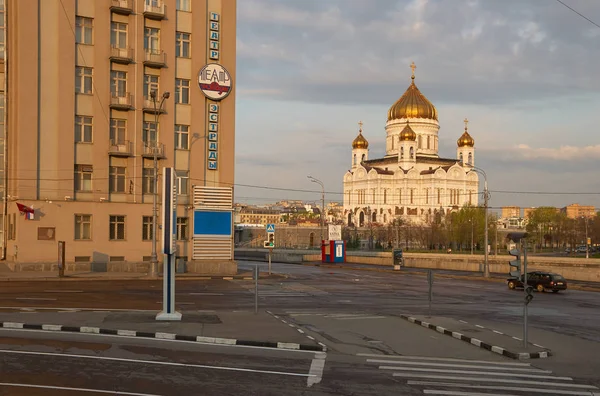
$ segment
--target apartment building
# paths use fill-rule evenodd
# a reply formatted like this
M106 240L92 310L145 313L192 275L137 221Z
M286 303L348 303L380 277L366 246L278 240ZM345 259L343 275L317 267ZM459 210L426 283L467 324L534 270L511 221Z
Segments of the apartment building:
M517 218L521 217L521 208L517 206L504 206L506 207L502 207L502 213L501 218L506 218L504 219L511 218Z
M589 218L595 217L597 213L597 209L593 206L585 205L580 205L575 203L566 206L566 207L561 208L561 211L566 214L567 217L572 219L584 217Z
M178 195L177 224L178 256L191 258L194 247L193 236L194 186L231 187L234 181L236 0L0 0L2 12L0 99L2 157L0 162L1 190L4 199L2 237L3 259L16 262L56 261L58 241L66 241L66 262L106 261L148 261L152 250L153 228L153 197L156 185L160 194L162 167L175 167ZM158 163L158 178L154 172L154 160Z

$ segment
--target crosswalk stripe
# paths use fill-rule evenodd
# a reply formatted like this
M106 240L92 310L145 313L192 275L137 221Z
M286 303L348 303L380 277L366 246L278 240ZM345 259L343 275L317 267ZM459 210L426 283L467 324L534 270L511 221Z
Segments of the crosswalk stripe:
M516 377L530 378L539 379L545 379L564 380L568 381L573 379L569 377L558 377L547 375L534 375L530 374L510 373L504 373L488 372L480 371L460 370L444 369L422 368L396 367L398 366L379 366L379 369L387 370L406 371L410 371L412 372L417 371L422 372L464 374L468 374L484 376L497 376L501 377L505 376Z
M545 381L515 380L500 378L492 378L470 377L461 377L445 375L418 374L412 373L393 373L393 377L412 378L441 379L442 380L456 380L478 382L483 382L481 381L489 382L502 383L517 384L530 385L560 387L580 389L597 389L595 386L566 383L557 383Z
M484 367L480 365L464 365L460 364L438 363L417 362L403 361L390 362L389 360L373 359L367 359L367 362L374 363L385 363L387 364L392 363L398 365L404 365L427 366L447 367L462 368L473 368L489 370L495 370L518 371L527 372L542 373L546 373L550 374L552 371L538 369L536 368L524 368L506 367L502 367L494 366Z
M529 363L501 362L462 359L450 358L425 357L421 356L392 355L373 354L364 353L358 353L357 356L368 357L386 358L392 359L407 360L439 361L456 362L474 363L487 364L497 365L516 366L529 367L532 365ZM389 362L393 362L391 359Z
M407 381L407 385L434 386L439 386L460 388L475 389L501 390L516 391L532 393L556 394L560 395L589 396L591 392L587 391L575 391L551 389L529 388L506 386L478 385L473 385L460 383L425 381Z

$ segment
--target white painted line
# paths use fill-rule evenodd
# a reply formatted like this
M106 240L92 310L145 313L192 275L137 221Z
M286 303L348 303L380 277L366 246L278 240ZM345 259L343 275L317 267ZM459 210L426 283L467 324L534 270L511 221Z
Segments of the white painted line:
M275 315L272 315L277 319L279 319L279 316Z
M287 324L288 322L286 320L282 319L281 320L282 322Z
M383 319L386 317L380 316L365 316L363 317L339 317L335 319L340 320L358 320L379 319Z
M324 347L326 347L326 345L324 343L320 342L318 342L318 344Z
M58 299L54 298L43 298L25 297L22 297L18 298L14 298L17 300L28 300L45 301L55 301Z
M540 348L544 348L545 350L545 347L541 345L537 344L534 343L533 345Z
M574 391L550 389L528 388L519 387L503 386L479 385L473 385L460 383L427 381L409 381L406 382L409 385L453 387L462 388L477 389L500 390L515 391L531 393L556 394L561 395L591 396L589 391ZM556 387L556 385L551 385L552 389Z
M326 353L316 353L314 358L311 363L309 371L309 376L307 379L307 387L311 387L312 385L320 383L322 379L326 358Z
M497 362L492 361L472 360L461 359L453 358L445 358L429 357L415 356L393 355L372 354L366 353L359 353L355 356L369 357L373 357L390 359L405 360L413 360L436 361L458 362L471 363L478 363L483 364L498 365L517 366L528 367L532 365L529 363ZM391 360L389 362L393 364L394 360Z
M44 290L44 292L49 293L83 293L83 291L81 290Z
M308 338L312 340L315 340L315 338L309 335L307 335L307 339Z
M485 378L485 382L507 383L512 384L534 385L539 386L547 386L560 387L584 389L597 389L596 387L588 385L557 383L545 381L515 380L500 378ZM418 374L410 373L393 373L393 377L414 378L441 379L444 380L457 380L457 376L441 375ZM461 381L481 382L483 379L479 377L460 377Z
M388 364L392 363L396 365L424 366L437 367L471 368L476 368L488 370L518 371L522 372L545 373L549 374L553 372L548 370L543 370L535 368L523 368L495 366L484 366L473 364L463 364L441 363L415 362L407 361L399 362L401 361L392 362L388 360L376 359L367 359L367 362L372 363L383 363Z
M492 330L494 333L502 335L505 334L501 332L496 330Z
M514 377L518 377L538 379L564 380L568 381L572 381L572 378L568 377L558 377L547 375L538 375L515 373L509 373L501 372L503 373L492 372L464 370L441 369L427 368L419 368L391 366L379 366L379 369L415 372L415 371L422 372L442 373L465 374L469 374L483 376Z
M300 329L297 329L298 332L304 334L304 331Z
M113 357L71 354L55 353L24 351L6 350L0 350L0 353L12 354L31 355L43 356L64 357L79 359L93 359L109 361L115 361L138 364L152 364L161 366L170 366L196 368L200 368L226 371L249 372L278 375L302 377L309 377L313 375L307 374L266 370L262 370L222 366L215 366L170 362L164 362L148 360L119 358Z
M189 295L194 295L211 296L222 296L225 294L221 293L199 293L191 292L193 293L189 293Z
M293 328L296 327L294 324L288 323L288 327L289 326Z
M514 396L516 395L506 394L507 393L499 394L484 393L476 392L470 392L454 391L434 390L430 390L426 389L422 392L425 394L435 395L456 396Z
M463 320L459 320L459 322L466 324L469 322Z
M514 336L512 338L516 340L522 341L522 339L518 337Z
M288 313L288 315L296 317L297 316L321 316L326 314L320 313Z
M83 388L63 387L59 386L39 385L26 384L10 383L0 383L0 387L4 386L9 387L33 388L38 389L43 389L62 390L66 391L95 393L110 394L115 394L115 390L109 390L91 389ZM136 393L120 391L117 394L129 396L160 396L156 394Z
M479 328L485 329L485 327L480 325L474 325Z

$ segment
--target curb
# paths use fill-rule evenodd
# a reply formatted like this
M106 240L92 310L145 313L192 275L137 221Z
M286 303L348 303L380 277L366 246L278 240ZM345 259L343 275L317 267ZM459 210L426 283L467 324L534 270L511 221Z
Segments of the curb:
M32 277L4 278L0 277L0 282L12 282L25 281L29 282L34 281L63 281L67 282L72 281L153 281L162 281L162 277L153 278L148 276L136 277L112 277L108 276L98 277L70 276L68 275L62 278L58 277ZM253 276L189 276L177 277L176 275L175 281L208 280L253 280ZM267 279L273 276L260 276L259 279Z
M76 333L98 334L133 337L148 338L194 342L206 344L229 345L274 348L278 349L323 352L324 350L322 346L293 343L243 340L214 337L180 335L172 333L158 332L149 332L126 330L102 329L104 328L81 326L72 326L49 324L33 324L10 322L0 322L0 328L12 329L35 330Z
M452 331L443 327L439 326L405 315L400 315L400 317L408 321L436 331L442 334L444 334L476 346L483 349L514 359L522 360L523 359L528 359L547 358L552 356L550 351L529 353L524 352L520 353L512 352L502 347L489 344L478 339L466 336L461 333Z

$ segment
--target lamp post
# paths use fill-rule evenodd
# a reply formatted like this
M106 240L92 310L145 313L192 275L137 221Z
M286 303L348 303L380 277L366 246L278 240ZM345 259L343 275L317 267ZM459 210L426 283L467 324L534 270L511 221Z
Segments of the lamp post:
M470 250L470 254L473 255L473 251L474 237L474 223L473 219L470 219L469 221L471 224L471 237Z
M309 176L306 177L312 181L310 182L314 182L320 185L322 190L322 210L320 215L321 225L321 241L325 240L324 239L324 221L323 214L325 210L325 206L324 201L325 203L324 183L321 181L309 175Z
M157 199L158 169L158 124L159 114L166 99L168 99L170 95L169 91L164 92L157 107L157 94L156 90L151 90L150 95L153 102L155 119L156 137L154 144L154 147L151 147L153 151L153 210L152 233L151 273L151 276L156 277L158 270L157 247L157 236L156 232L157 228L157 216L158 214Z
M469 164L473 169L475 171L481 173L484 177L484 196L485 218L485 223L484 246L484 277L488 278L490 277L488 257L488 208L489 194L487 182L487 176L484 170Z
M588 234L588 217L586 216L582 216L583 220L584 218L585 226L585 234L586 252L586 259L589 259L589 253Z

